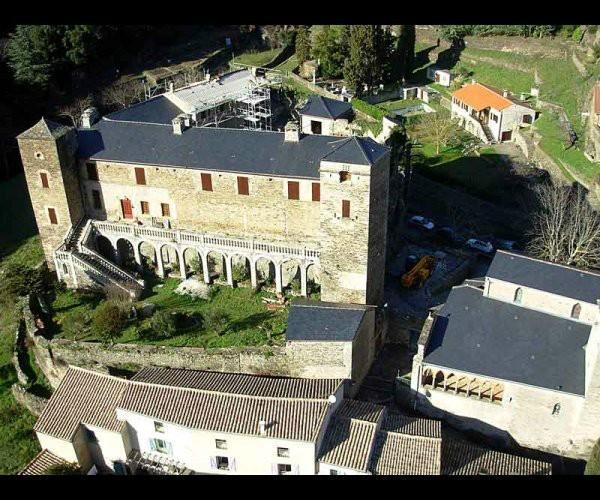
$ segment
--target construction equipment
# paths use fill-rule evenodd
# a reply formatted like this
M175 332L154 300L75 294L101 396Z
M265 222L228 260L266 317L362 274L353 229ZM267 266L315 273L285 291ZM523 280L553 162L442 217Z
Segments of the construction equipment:
M421 258L411 270L402 275L401 280L400 278L401 284L404 288L411 288L417 283L418 287L422 287L424 283L431 275L435 267L435 258L430 255Z

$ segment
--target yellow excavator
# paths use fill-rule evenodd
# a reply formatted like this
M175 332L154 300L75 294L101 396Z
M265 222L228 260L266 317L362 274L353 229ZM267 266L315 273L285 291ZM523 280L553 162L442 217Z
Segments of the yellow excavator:
M401 280L400 278L401 284L404 288L411 288L416 284L419 288L423 286L424 282L431 276L435 267L435 258L429 254L429 256L425 256L420 259L411 270L402 275Z

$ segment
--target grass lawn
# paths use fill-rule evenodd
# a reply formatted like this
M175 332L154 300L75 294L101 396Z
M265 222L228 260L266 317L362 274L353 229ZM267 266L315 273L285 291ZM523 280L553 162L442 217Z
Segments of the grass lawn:
M163 283L156 283L148 296L137 304L152 303L156 305L158 310L202 315L217 310L226 314L228 318L228 326L224 333L220 335L205 328L200 324L177 332L175 336L166 339L156 340L140 339L138 330L149 327L150 319L131 319L116 342L121 343L147 343L174 346L213 347L254 346L269 344L281 344L284 339L284 333L287 322L287 310L269 311L260 298L273 295L267 292L254 292L249 288L231 288L227 286L214 285L217 293L209 300L196 300L186 296L182 296L172 293L180 281L176 279L168 279ZM61 327L68 315L80 312L92 313L101 301L97 298L85 297L75 292L68 290L58 294L52 305L55 312L55 320L58 326L57 337L74 338L71 334ZM89 335L76 339L89 341L100 340Z
M281 52L282 48L276 48L263 51L251 51L240 54L242 55L235 56L234 62L254 66L263 66L269 62L277 56Z
M387 101L378 104L378 106L388 111L392 111L414 106L417 106L423 104L423 101L416 99L399 99L401 100Z
M32 430L36 418L17 403L12 396L10 389L16 378L12 362L13 341L19 318L14 297L0 297L0 474L11 474L17 472L31 460L39 450L39 445ZM40 263L43 257L39 239L36 235L36 227L23 177L22 175L0 183L0 270L10 264L15 264L25 267L32 267Z
M298 62L295 54L292 55L292 56L274 68L275 69L281 71L285 73L292 71L297 67L298 67Z

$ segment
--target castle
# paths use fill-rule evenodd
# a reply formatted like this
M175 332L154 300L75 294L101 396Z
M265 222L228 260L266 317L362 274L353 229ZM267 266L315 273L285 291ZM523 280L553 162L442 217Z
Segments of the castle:
M218 275L233 287L232 267L241 264L248 268L253 288L262 280L272 280L278 293L295 277L299 277L301 294L306 297L308 282L320 283L323 301L361 304L382 305L383 293L390 166L389 149L368 138L307 135L291 124L284 132L196 127L191 115L182 116L173 105L153 99L100 119L94 109L85 111L80 129L59 125L43 118L18 138L28 187L48 266L71 288L99 284L116 288L136 298L140 295L144 283L122 264L132 259L139 268L148 261L162 278L169 272L184 278L189 274L191 259L201 263L203 279L208 283Z

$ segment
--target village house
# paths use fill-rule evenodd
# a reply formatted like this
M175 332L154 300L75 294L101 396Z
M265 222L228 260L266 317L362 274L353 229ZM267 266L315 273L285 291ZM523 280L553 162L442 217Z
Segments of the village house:
M348 126L353 116L352 106L350 103L313 94L309 97L307 102L299 111L301 123L301 131L306 134L317 134L346 136L351 134Z
M385 407L344 398L344 381L340 379L299 379L146 367L129 380L79 368L71 367L45 407L34 428L43 451L20 473L25 474L44 474L49 466L64 463L78 464L85 474L222 474L299 475L386 474L549 474L552 468L547 463L488 450L460 441L450 442L445 451L439 421L411 417L389 412Z
M563 266L504 251L498 251L484 279L453 287L446 303L425 323L413 361L411 381L415 407L425 414L446 419L461 428L475 430L508 443L516 441L519 445L572 457L587 459L600 433L597 423L600 413L600 274Z
M390 167L389 149L368 138L305 134L291 124L284 132L195 126L194 113L182 117L170 98L161 96L100 119L92 109L84 114L82 128L66 127L44 119L18 137L29 191L47 263L67 285L74 288L96 284L117 287L133 297L139 297L144 284L120 264L133 260L138 268L149 262L161 278L168 274L187 277L192 259L200 262L204 282L211 283L216 277L234 287L232 268L242 264L248 269L253 288L266 281L273 282L278 294L295 279L305 297L309 281L320 284L324 301L382 305Z
M489 86L476 82L464 86L452 93L451 113L452 117L458 119L460 126L486 143L493 143L504 142L512 140L514 131L521 127L528 126L532 124L536 117L536 112L525 101L516 99L507 91L500 91Z
M452 81L452 75L449 70L441 69L434 65L427 66L427 78L445 87L449 87Z

